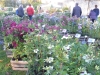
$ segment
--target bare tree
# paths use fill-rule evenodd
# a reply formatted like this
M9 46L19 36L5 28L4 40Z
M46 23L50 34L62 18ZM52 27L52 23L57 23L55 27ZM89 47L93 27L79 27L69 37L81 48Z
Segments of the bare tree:
M90 2L93 0L86 0L84 1L88 1L88 4L87 11L91 10L90 9ZM88 12L87 13L88 15Z

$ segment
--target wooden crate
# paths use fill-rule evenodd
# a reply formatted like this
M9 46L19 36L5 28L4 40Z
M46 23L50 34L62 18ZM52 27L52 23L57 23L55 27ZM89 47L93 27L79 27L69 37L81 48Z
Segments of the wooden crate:
M28 66L27 68L28 62L26 61L15 61L11 60L10 62L13 70L26 71L28 70Z
M8 58L12 58L13 57L13 53L11 49L7 49L9 50L6 50L6 54Z

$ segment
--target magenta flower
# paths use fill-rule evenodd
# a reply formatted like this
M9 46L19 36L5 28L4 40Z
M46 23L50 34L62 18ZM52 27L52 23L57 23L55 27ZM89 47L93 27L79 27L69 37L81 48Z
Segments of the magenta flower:
M12 45L15 49L18 45L16 41L13 41L12 44Z
M29 28L30 32L33 32L35 30L33 28Z
M10 29L7 29L6 31L6 35L12 34L11 33Z
M10 25L10 27L16 26L16 22L12 22Z
M23 31L28 33L29 29L29 28L24 27L23 30Z

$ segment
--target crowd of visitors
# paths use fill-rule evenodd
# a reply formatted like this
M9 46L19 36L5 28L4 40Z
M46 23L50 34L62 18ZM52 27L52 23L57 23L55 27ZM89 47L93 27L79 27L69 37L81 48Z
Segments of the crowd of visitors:
M94 24L95 19L96 21L99 14L99 10L97 5L95 5L95 8L90 10L89 15L88 13L88 18L90 18L90 19ZM82 13L82 9L81 8L78 4L77 2L76 4L72 11L72 17L74 17L74 16L78 18L81 17ZM27 14L29 18L29 20L32 20L32 16L33 16L35 11L32 5L30 3L29 5L26 9ZM24 12L23 7L21 4L17 10L16 9L16 14L20 17L22 18L24 16ZM42 13L43 11L43 10L40 6L38 9L38 13Z
M90 18L90 19L94 24L95 19L96 21L99 14L99 10L96 4L95 7L95 8L90 10L90 13L88 14L88 18ZM79 16L80 18L82 14L82 10L80 6L79 7L77 2L76 5L73 9L72 14L72 16L75 16L79 18Z
M34 10L33 5L32 7L30 3L27 8L26 6L26 11L30 21L31 19L32 21L32 17L34 14ZM24 14L24 10L22 5L20 5L18 9L16 11L16 15L17 15L21 18L23 18Z
M26 12L29 18L29 20L32 20L32 16L33 16L35 12L34 8L30 3L26 8ZM23 5L20 5L16 11L16 15L17 15L22 19L24 15L25 12L23 8ZM42 13L43 11L41 7L38 8L38 13Z

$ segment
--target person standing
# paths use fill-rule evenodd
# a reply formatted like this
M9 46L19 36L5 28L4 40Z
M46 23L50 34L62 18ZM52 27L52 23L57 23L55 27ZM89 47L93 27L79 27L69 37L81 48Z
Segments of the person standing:
M89 14L89 17L92 22L93 24L96 19L96 14L92 9Z
M24 12L23 7L21 4L17 10L17 15L22 18L24 16Z
M43 11L44 10L40 7L39 6L38 13L42 13Z
M77 2L76 5L73 9L72 14L72 16L76 16L78 18L81 16L82 12L81 7L77 5L79 4Z
M99 14L99 8L98 10L97 5L94 6L96 7L92 10L96 13L96 20Z
M34 9L31 5L30 3L29 6L27 8L27 13L29 17L29 20L32 20L32 16L34 15Z

